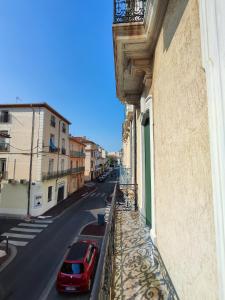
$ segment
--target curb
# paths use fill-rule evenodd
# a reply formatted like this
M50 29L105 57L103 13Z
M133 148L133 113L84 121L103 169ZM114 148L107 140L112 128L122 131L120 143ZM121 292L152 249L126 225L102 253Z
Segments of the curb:
M60 213L54 217L51 217L51 220L54 220L60 217L69 209L74 206L78 204L84 199L87 197L88 197L88 195L92 193L96 190L98 189L96 188L94 189L87 194L86 196L82 196L76 201L72 204L66 208Z
M9 245L10 251L10 255L8 259L0 266L0 272L2 272L4 268L6 268L11 262L15 257L17 254L17 249L14 245L10 244Z

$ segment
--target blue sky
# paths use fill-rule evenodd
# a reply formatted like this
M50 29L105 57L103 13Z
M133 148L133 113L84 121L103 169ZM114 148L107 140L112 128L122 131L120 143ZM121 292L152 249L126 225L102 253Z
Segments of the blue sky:
M112 24L113 0L86 0L0 0L0 103L15 103L17 96L21 99L18 103L37 102L46 102L72 122L71 131L72 135L84 135L105 147L109 151L118 150L121 146L121 125L123 117L123 107L116 98L112 40Z

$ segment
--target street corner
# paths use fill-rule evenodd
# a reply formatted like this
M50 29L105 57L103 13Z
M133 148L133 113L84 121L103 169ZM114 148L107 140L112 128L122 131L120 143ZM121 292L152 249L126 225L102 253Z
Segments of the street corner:
M0 272L2 272L5 267L7 267L13 260L16 256L17 254L17 250L15 246L10 244L7 245L5 242L5 240L3 240L0 244ZM1 295L1 285L0 287L0 297ZM1 296L0 298L1 300Z

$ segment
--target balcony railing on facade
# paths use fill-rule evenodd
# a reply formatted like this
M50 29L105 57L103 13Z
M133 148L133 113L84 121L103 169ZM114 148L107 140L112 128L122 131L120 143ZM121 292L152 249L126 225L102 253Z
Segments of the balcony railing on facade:
M8 143L2 142L4 143L0 143L0 152L9 152L10 150L10 145Z
M85 167L79 167L75 168L72 168L71 170L71 174L76 174L81 173L85 171Z
M74 157L81 158L85 158L85 153L80 151L70 151L70 156L76 158Z
M66 176L73 174L76 174L84 172L85 167L78 167L76 168L71 168L66 170L62 170L57 172L57 171L46 172L42 173L42 179L43 181Z
M144 22L145 13L145 10L147 3L150 0L114 0L114 24L121 23Z
M49 146L49 152L54 153L58 153L59 149L60 148Z
M8 172L6 171L0 171L0 180L4 180L2 179L7 180L8 178Z

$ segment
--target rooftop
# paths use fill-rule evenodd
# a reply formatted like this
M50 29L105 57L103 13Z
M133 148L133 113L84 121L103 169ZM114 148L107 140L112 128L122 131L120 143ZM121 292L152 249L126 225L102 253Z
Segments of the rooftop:
M0 104L0 109L20 108L45 108L54 114L68 124L71 124L71 122L65 118L60 114L53 108L50 106L45 102L41 103L37 103L17 104Z

